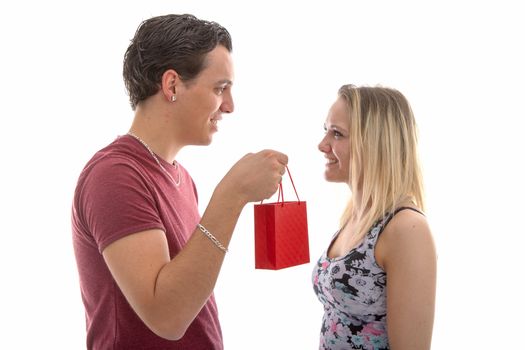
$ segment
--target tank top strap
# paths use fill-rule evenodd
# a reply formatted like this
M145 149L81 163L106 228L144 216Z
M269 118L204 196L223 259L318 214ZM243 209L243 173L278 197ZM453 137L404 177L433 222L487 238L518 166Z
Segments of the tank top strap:
M404 206L396 209L393 214L394 215L403 210L410 210L415 211L419 213L424 216L424 213L418 209L417 209L413 207Z
M405 207L400 207L396 209L393 213L387 213L382 223L381 232L378 233L380 234L395 215L401 211L406 210L411 210L416 212L424 216L424 213L417 209L412 207L404 206Z

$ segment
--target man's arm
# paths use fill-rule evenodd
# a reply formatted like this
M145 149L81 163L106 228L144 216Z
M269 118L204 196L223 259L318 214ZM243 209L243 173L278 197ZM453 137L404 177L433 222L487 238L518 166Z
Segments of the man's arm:
M173 260L170 260L168 246L164 232L160 230L149 230L129 235L110 244L103 252L104 258L115 280L133 309L146 325L156 334L166 339L176 340L182 337L213 291L225 254L197 228L186 245ZM235 226L242 210L247 203L268 198L276 191L287 161L286 155L273 151L263 151L256 154L246 155L230 170L216 188L200 222L225 246L228 246Z

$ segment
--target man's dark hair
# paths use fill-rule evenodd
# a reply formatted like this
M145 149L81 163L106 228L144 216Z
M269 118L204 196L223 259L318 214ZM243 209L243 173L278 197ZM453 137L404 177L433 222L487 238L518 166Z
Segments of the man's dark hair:
M157 93L160 87L162 75L167 69L175 69L183 81L192 81L205 67L205 60L206 54L213 50L217 45L222 45L231 52L232 48L231 36L227 30L216 22L201 20L190 14L177 15L171 14L151 18L142 22L138 28L124 56L123 73L124 82L129 95L131 107L134 111L138 103Z

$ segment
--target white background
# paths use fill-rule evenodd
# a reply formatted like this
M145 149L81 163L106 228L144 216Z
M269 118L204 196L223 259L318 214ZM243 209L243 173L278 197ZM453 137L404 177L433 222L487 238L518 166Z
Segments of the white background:
M184 149L177 158L192 174L199 188L201 213L215 185L236 160L248 152L271 148L287 153L297 189L308 205L311 263L279 271L254 270L253 205L247 205L240 219L216 288L226 349L317 349L322 310L309 282L313 265L334 232L348 192L343 185L323 181L324 161L316 146L323 134L322 125L339 86L345 83L392 86L403 92L411 102L420 130L422 158L427 189L428 215L439 254L438 286L433 349L514 349L522 346L524 302L523 271L523 169L524 67L524 11L518 9L518 2L502 1L251 1L91 1L20 1L0 4L0 122L1 182L0 308L2 349L84 349L84 319L70 234L70 205L78 173L93 153L127 130L133 117L121 77L122 56L139 23L150 16L171 13L192 13L204 19L214 20L228 28L233 37L236 77L234 89L236 112L224 119L211 147ZM285 187L285 198L292 198L291 189Z

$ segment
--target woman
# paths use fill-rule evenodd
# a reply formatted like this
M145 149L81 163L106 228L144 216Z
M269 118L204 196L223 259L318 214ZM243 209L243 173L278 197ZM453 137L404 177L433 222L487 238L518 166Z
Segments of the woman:
M421 350L430 348L434 314L436 279L436 254L431 232L424 214L422 177L417 157L417 141L416 124L409 103L401 93L392 89L380 87L358 87L344 84L339 90L337 99L330 109L325 124L326 134L318 147L327 160L324 176L327 181L347 183L352 194L342 215L339 229L313 271L314 290L325 309L319 349L384 349Z

